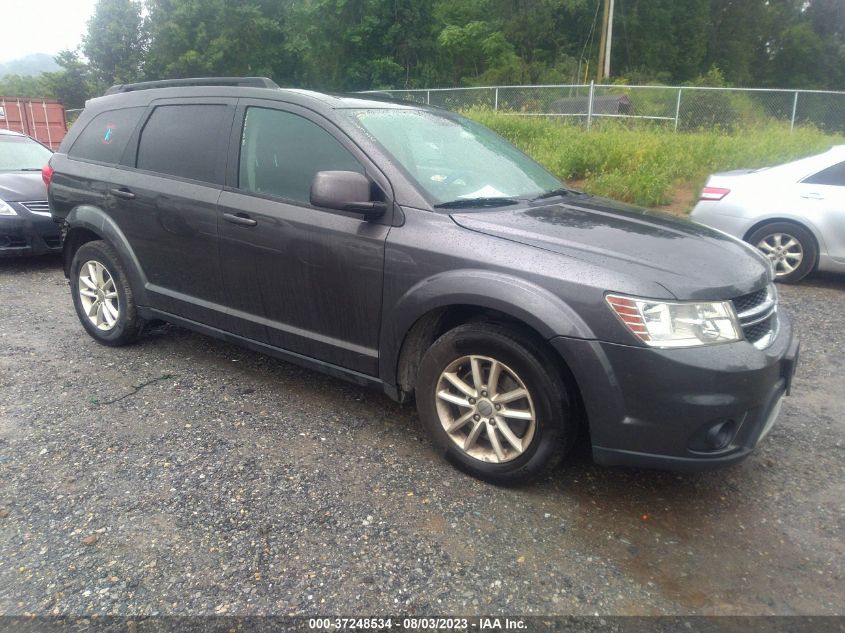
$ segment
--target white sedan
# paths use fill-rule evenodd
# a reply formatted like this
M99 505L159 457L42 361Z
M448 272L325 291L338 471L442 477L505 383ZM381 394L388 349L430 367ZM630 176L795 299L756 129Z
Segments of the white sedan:
M694 221L720 230L746 241L755 246L772 261L778 281L796 282L814 270L845 272L845 145L840 145L818 155L774 167L752 170L741 170L714 174L709 178L691 215Z

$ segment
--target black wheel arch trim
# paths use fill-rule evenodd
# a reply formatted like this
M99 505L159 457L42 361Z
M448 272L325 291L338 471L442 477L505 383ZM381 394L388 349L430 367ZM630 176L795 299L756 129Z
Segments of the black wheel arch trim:
M471 269L452 271L424 279L412 287L383 314L380 341L379 376L385 384L397 385L400 356L406 338L418 320L437 310L457 306L469 306L497 311L523 323L547 341L557 336L566 336L579 339L594 339L593 332L575 311L564 301L546 289L513 276L484 270Z
M68 237L76 229L85 229L92 232L111 245L119 256L131 283L136 302L141 305L147 304L147 280L139 261L127 238L110 216L101 209L92 205L79 205L71 210L65 220L68 226ZM69 243L66 238L65 244Z

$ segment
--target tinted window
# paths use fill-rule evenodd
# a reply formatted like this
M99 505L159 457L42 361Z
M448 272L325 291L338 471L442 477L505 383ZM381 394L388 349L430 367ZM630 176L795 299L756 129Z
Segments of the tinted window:
M845 186L845 162L842 162L819 172L805 179L803 182L809 184L831 185L838 186Z
M334 137L321 127L302 117L282 111L259 108L249 108L246 114L243 131L240 164L239 187L244 190L271 195L306 203L310 200L310 187L315 174L320 171L333 170L364 172L360 164Z
M78 137L69 151L69 157L91 160L112 164L118 163L135 128L144 110L143 106L105 112L94 117Z
M40 144L27 138L6 135L0 137L0 171L13 170L40 170L49 160L52 152Z
M227 107L223 105L169 105L157 107L145 125L140 136L136 166L141 169L184 178L213 183L220 182L216 169L220 150L220 139L228 131L223 129L227 118Z

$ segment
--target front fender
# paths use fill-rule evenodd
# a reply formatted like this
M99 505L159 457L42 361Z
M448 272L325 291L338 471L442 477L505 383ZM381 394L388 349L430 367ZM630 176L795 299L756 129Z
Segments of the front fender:
M75 229L79 228L88 230L98 235L115 249L127 273L137 305L148 305L146 288L147 280L139 261L127 238L111 217L104 210L92 205L79 205L71 210L65 220L68 226L68 236Z
M466 269L433 275L415 284L397 301L385 311L380 343L380 377L387 384L396 384L399 355L405 337L416 321L426 314L437 309L460 305L481 307L498 311L526 324L547 340L559 336L582 339L594 339L593 332L568 304L544 288L516 277L486 270Z

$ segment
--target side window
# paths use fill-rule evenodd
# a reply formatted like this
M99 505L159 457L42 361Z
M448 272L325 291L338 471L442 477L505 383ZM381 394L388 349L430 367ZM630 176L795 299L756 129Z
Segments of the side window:
M73 144L68 153L71 158L90 160L111 164L117 164L122 156L128 141L139 121L145 109L144 107L133 107L123 109L104 112L97 115L91 120Z
M845 186L845 162L842 162L825 169L803 180L803 182L807 184L832 185L835 186Z
M141 132L136 163L137 168L168 175L211 183L221 184L216 169L220 152L220 143L227 117L227 106L221 105L166 105L156 107Z
M246 191L272 195L308 204L310 197L310 187L315 174L320 171L333 170L352 171L364 173L362 166L330 133L314 123L300 116L282 111L255 107L247 109L242 136L239 171L239 188Z

